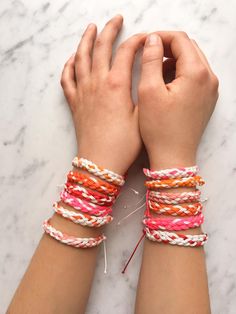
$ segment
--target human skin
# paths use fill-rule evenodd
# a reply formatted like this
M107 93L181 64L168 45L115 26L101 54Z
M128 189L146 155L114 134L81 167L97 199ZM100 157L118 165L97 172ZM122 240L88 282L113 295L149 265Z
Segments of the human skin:
M141 136L148 153L151 169L159 170L181 166L191 166L196 164L196 153L202 135L215 107L218 96L218 80L209 65L204 55L195 41L191 40L185 32L158 32L152 34L148 37L143 51L141 75L138 94L139 98L139 123ZM169 314L210 314L210 308L204 252L203 248L187 248L155 243L145 240L142 262L136 298L136 314L156 313ZM176 72L173 81L165 84L163 69ZM202 232L201 228L188 230L180 233L197 234ZM179 187L178 192L190 190ZM163 67L163 56L168 58Z

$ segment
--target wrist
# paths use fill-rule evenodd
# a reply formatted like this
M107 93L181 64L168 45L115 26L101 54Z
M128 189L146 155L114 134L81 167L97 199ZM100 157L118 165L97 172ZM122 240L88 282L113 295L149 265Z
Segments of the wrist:
M165 154L161 153L163 154L153 155L149 154L149 158L150 168L156 170L166 169L170 168L181 167L188 167L196 165L196 155L194 154L183 155L183 156L172 154Z
M113 156L110 152L99 150L95 151L90 149L82 149L82 148L78 150L78 155L77 153L78 158L84 158L89 160L96 164L98 166L112 171L120 175L124 175L127 171L127 167L122 162L122 158L119 157L121 156Z

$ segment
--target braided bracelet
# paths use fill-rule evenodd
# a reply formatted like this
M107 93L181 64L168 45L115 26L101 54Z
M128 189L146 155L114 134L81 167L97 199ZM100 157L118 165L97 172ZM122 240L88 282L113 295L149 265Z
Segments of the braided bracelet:
M107 238L103 235L101 235L95 238L80 238L68 235L54 228L50 223L50 219L43 221L43 228L45 232L53 238L60 242L65 244L71 246L78 248L88 248L98 246L101 242L105 240Z
M198 203L183 205L167 205L158 203L151 200L148 200L147 204L149 208L150 209L155 212L159 214L164 214L176 216L178 215L181 216L194 216L198 214L202 211L203 206L202 203Z
M85 188L78 185L75 185L68 183L65 184L65 189L66 191L74 196L78 197L82 197L82 198L87 200L95 204L101 205L105 205L109 206L113 204L115 199L115 197L113 196L105 195L95 191L85 189Z
M176 205L184 203L200 202L200 200L201 192L198 190L194 191L178 193L168 193L157 191L149 191L149 199L155 201L159 203L171 205Z
M84 170L86 170L90 173L105 180L105 181L110 182L116 185L120 186L124 185L125 181L123 176L117 174L107 169L106 169L99 167L91 161L88 160L84 158L81 158L75 157L72 162L72 165L75 167L80 168Z
M175 231L186 230L192 228L196 228L200 226L203 222L205 217L201 214L198 215L193 217L185 218L168 219L162 218L154 218L152 217L144 218L142 223L150 229L159 229L164 230Z
M69 182L80 184L85 187L109 195L113 196L117 196L119 192L119 188L111 184L88 175L83 173L76 172L70 171L67 176L68 183Z
M92 227L100 227L106 224L107 224L113 220L113 217L109 215L100 217L90 215L77 212L74 212L65 208L61 206L57 203L57 202L53 204L54 211L59 215L77 224L79 224L83 226Z
M150 230L147 226L144 230L144 232L149 240L154 241L161 242L165 244L178 245L178 246L193 247L203 246L206 242L208 238L207 234L194 235L190 235L178 234L171 232L156 230Z
M77 210L79 210L82 212L91 214L99 216L103 216L108 214L112 212L112 209L109 207L107 207L96 205L92 203L90 203L85 200L80 199L75 197L64 190L64 191L61 192L60 197L63 202Z
M195 187L198 185L202 185L205 183L203 179L199 176L195 176L193 177L185 178L181 178L162 180L157 180L147 181L145 182L145 186L150 189L155 188L169 188L188 187Z
M184 178L196 176L199 170L197 166L193 166L191 167L182 167L169 169L159 170L160 171L151 170L144 168L143 171L146 176L153 179L169 179Z

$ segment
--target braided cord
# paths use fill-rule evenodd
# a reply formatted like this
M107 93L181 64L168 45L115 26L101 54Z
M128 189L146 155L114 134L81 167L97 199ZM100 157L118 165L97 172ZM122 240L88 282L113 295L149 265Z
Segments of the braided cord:
M70 171L67 176L67 178L68 182L75 183L79 184L87 188L98 191L99 192L104 193L108 195L114 196L118 195L119 191L119 188L111 184L88 175L83 173L76 172Z
M86 170L90 173L105 180L105 181L110 182L116 185L120 186L124 185L125 181L123 176L117 174L107 169L102 168L98 166L92 162L86 159L82 158L75 157L72 162L72 164L74 167L81 168L81 169Z
M151 200L148 200L148 204L147 205L149 208L150 209L156 213L160 214L164 214L176 216L178 215L181 216L194 216L198 214L202 211L203 206L202 203L198 203L183 205L167 205L158 203Z
M49 220L45 220L43 223L43 228L45 232L53 238L62 243L77 248L89 248L97 246L103 241L107 238L103 235L101 235L95 238L80 238L68 235L60 231L53 227L50 223L50 218Z
M151 170L144 168L143 171L146 176L153 179L161 179L161 180L165 179L169 179L184 178L196 176L197 172L198 174L199 169L197 166L194 166L190 167L182 167L169 169L159 170L160 171Z
M85 188L78 185L74 185L67 183L65 185L65 190L70 194L77 197L81 197L95 204L102 205L106 205L108 206L113 204L115 199L115 197L113 196L105 195L95 191L90 190L90 191Z
M145 186L150 189L155 188L169 188L188 187L195 187L199 185L201 186L202 185L205 183L203 179L199 176L195 176L193 177L185 178L181 178L162 180L155 180L147 181L145 182Z
M194 228L198 227L202 224L204 220L204 216L201 214L198 215L193 217L183 218L169 219L161 218L163 219L155 218L151 217L145 218L143 220L144 225L148 227L150 229L157 229L173 231L187 230L191 228Z
M64 190L64 191L61 192L60 197L63 202L77 210L79 210L85 213L87 213L99 216L103 216L108 214L112 212L112 210L110 207L106 207L93 204L79 198L77 198L70 194Z
M189 247L194 247L203 246L206 242L208 239L208 235L206 234L192 235L188 235L178 234L171 232L156 230L150 230L147 226L144 230L144 232L149 240L154 241L161 242L167 244L182 246Z
M157 191L149 191L149 199L156 202L169 205L175 205L185 203L200 202L200 200L201 192L198 190L194 191L178 193L168 193Z
M90 215L72 211L67 209L62 206L59 206L58 203L54 203L53 206L55 212L59 215L77 224L79 224L83 226L92 227L100 227L112 221L113 217L109 215L100 217Z

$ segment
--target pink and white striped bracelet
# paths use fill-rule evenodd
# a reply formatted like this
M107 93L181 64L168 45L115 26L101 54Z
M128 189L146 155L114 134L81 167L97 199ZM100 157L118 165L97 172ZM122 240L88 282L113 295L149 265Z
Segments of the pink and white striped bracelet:
M143 170L144 174L148 177L156 180L161 179L159 180L167 179L184 178L191 177L195 176L198 172L199 171L198 166L193 166L191 167L181 167L169 169L159 170L152 170L145 168Z
M64 244L77 248L91 248L97 246L107 238L103 235L101 235L95 238L80 238L68 235L60 231L53 227L50 223L50 219L43 221L43 228L46 233L56 240Z

